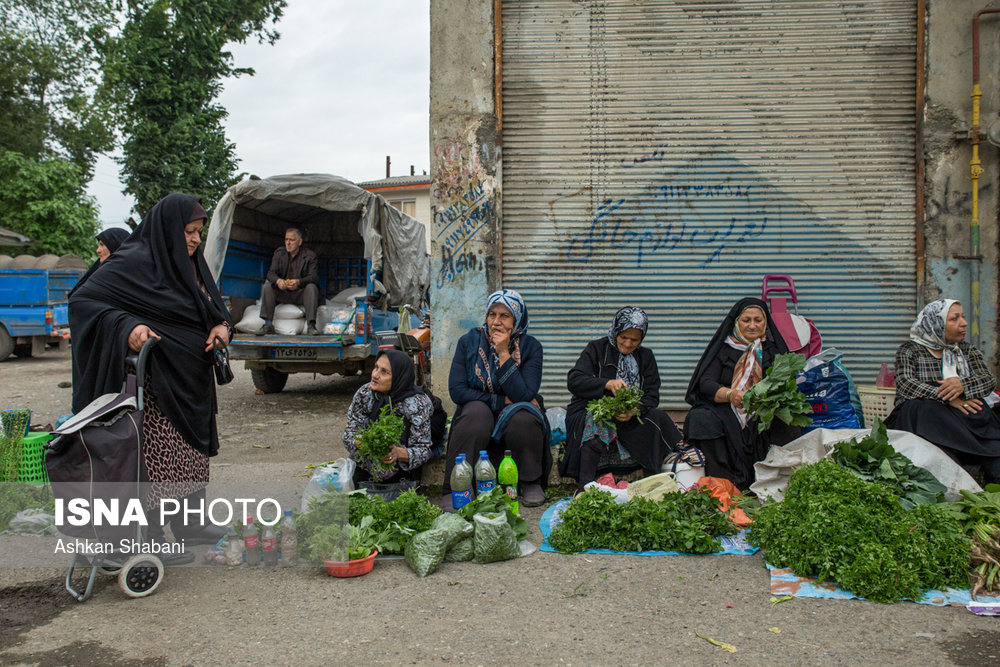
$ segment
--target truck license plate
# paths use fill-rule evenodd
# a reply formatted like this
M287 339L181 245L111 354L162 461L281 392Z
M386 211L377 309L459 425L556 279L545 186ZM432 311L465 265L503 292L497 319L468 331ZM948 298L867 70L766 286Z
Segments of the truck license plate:
M317 359L317 352L315 349L303 348L273 348L271 351L271 357L275 359Z

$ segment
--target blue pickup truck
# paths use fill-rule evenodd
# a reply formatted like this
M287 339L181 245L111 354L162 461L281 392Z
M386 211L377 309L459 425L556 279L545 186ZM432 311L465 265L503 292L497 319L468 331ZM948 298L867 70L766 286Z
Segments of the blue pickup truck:
M425 306L430 275L422 223L390 206L380 195L370 192L341 177L323 174L292 174L261 179L254 176L231 187L214 208L204 248L206 260L230 308L238 332L230 345L230 359L244 361L256 388L266 393L281 392L291 372L350 375L371 370L379 344L375 333L397 328L399 308L406 305L421 309ZM240 321L258 298L275 249L283 244L285 230L291 226L303 231L306 246L318 254L319 286L325 302L326 321L316 322L323 335L257 335L241 330ZM335 312L341 321L329 321Z
M22 269L5 268L0 270L0 361L4 361L13 354L20 356L38 356L51 344L68 345L70 334L68 320L68 293L83 274L83 270L26 268Z

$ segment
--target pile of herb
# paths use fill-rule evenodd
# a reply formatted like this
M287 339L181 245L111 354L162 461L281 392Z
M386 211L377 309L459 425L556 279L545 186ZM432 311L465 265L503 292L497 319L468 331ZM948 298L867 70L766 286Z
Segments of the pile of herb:
M573 553L600 548L618 551L635 551L656 550L703 554L718 552L721 547L720 536L734 534L738 529L719 508L719 504L707 488L701 487L686 492L670 493L657 502L641 497L634 498L623 504L617 504L609 492L589 490L574 499L560 516L560 520L548 537L549 544L562 553Z
M389 502L376 495L356 492L349 495L349 521L351 525L359 526L366 516L372 516L372 529L380 534L384 534L380 551L387 553L403 553L407 541L413 534L429 529L434 519L441 514L441 508L413 490L408 490Z
M778 354L762 379L745 392L743 399L743 406L746 413L758 416L758 432L768 429L775 417L787 424L797 426L808 426L812 421L813 408L806 400L805 396L797 389L796 374L804 369L806 361L804 355L796 353Z
M634 410L636 411L636 419L641 422L638 416L638 411L643 393L638 387L626 387L621 388L614 394L589 401L586 410L591 416L595 424L613 426L617 415L629 413Z
M973 600L981 591L991 596L1000 594L1000 484L987 484L983 492L960 491L962 500L945 504L954 520L958 521L972 541L970 553L971 561L970 584Z
M476 514L505 512L508 523L514 531L518 541L525 539L529 531L529 526L526 520L514 512L510 507L507 496L502 488L498 486L487 493L477 495L473 501L458 509L456 513L471 523Z
M917 600L926 590L965 586L969 564L969 541L961 527L942 505L919 505L909 510L902 507L895 493L884 485L863 481L828 458L793 472L783 502L766 502L753 513L755 522L749 529L750 542L763 548L767 563L779 568L789 568L800 576L808 576L831 582L872 601L887 603L906 598Z
M55 513L53 494L48 486L38 486L25 483L0 483L0 532L8 529L10 520L23 510L28 509L40 508L50 515Z
M390 453L392 447L399 444L404 432L404 420L392 410L391 405L387 404L381 408L378 419L372 422L357 435L357 453L360 459L370 462L375 471L390 472L395 469L394 465L385 463L382 459Z
M885 425L877 418L870 434L859 441L854 439L836 444L833 451L833 460L863 480L882 484L888 487L898 496L904 508L911 509L918 504L930 504L943 502L946 489L928 470L914 465L910 459L899 453L889 444Z
M2 422L0 422L0 483L17 481L19 468L23 453L23 437L30 421L30 410L24 409L6 411L2 416Z

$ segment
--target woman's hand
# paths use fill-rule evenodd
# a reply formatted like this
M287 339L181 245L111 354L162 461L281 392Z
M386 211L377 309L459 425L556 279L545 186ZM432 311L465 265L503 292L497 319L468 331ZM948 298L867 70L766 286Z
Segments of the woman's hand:
M404 462L408 462L409 458L408 450L397 445L392 447L391 452L381 459L385 464L394 465L397 461Z
M619 414L615 416L615 419L620 422L624 422L628 421L638 413L638 409L634 407L631 411L624 413Z
M968 415L977 413L981 411L983 407L983 402L979 399L968 399L954 398L947 403L964 414Z
M960 379L956 377L953 377L938 381L939 386L937 390L937 394L940 399L945 402L949 402L960 397L964 391Z
M229 333L229 329L224 323L220 323L211 329L207 338L205 352L211 352L216 345L215 340L216 336L223 341L228 341Z
M614 379L608 380L605 384L605 389L614 395L621 389L627 387L627 383L621 379Z
M148 339L154 338L160 341L161 337L151 330L148 326L140 324L135 327L130 333L128 337L128 347L134 352L139 352Z
M500 327L493 327L490 332L490 342L497 352L499 363L504 364L510 357L509 351L511 331Z
M739 409L743 409L743 397L745 392L742 390L732 389L729 394L729 402L733 405Z

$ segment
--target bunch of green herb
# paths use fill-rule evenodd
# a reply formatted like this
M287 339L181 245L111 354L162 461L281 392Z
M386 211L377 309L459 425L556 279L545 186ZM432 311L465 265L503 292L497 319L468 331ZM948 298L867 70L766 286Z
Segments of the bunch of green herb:
M700 487L687 492L669 493L657 502L641 497L634 498L623 504L617 504L611 494L603 491L587 491L571 502L548 537L549 544L559 552L572 553L599 548L621 551L635 551L656 550L703 554L718 552L721 546L720 536L734 534L738 529L720 509L719 503L706 488Z
M946 489L928 470L914 465L910 459L899 453L889 444L885 425L877 418L870 434L859 441L854 439L836 444L833 451L833 460L863 480L882 484L890 488L898 496L903 507L909 510L918 504L929 504L943 502Z
M774 567L790 568L797 574L836 583L858 595L877 602L894 602L904 598L918 599L926 590L965 586L969 564L969 541L958 524L941 505L919 505L909 510L902 507L893 491L883 485L863 481L828 458L802 468L792 474L783 502L766 502L755 512L749 535L751 543L763 548L766 561Z
M758 431L762 432L769 428L775 417L787 424L797 426L808 426L812 421L813 408L806 400L805 396L797 389L796 374L804 369L806 361L804 355L796 353L778 354L763 378L744 393L743 406L746 413L756 415L758 419Z
M473 501L458 509L456 513L471 522L476 514L505 512L508 523L514 531L518 541L525 539L529 531L529 523L519 515L513 512L508 501L506 493L499 487L495 487L491 491L477 495Z
M974 492L967 490L960 490L962 500L944 504L951 516L958 521L972 541L970 553L972 570L969 575L973 600L982 591L992 596L1000 593L1000 484L987 484L982 492Z
M19 466L23 455L23 437L30 420L30 410L7 410L2 416L2 422L0 422L0 483L17 481L18 477Z
M360 459L369 461L376 471L387 472L394 470L394 465L385 463L382 459L390 453L392 447L399 444L404 432L404 420L393 411L391 405L387 404L381 408L378 419L372 422L357 435L357 452Z
M441 509L414 490L408 490L389 503L377 495L360 492L355 492L349 495L349 522L353 525L359 525L367 515L373 518L373 529L380 534L384 533L380 550L386 553L402 553L408 540L413 534L429 529L434 519L441 514Z
M46 513L55 514L54 499L49 486L39 486L22 483L0 483L0 532L8 529L10 520L23 510L27 509L42 508Z
M615 394L588 401L586 410L591 416L595 424L614 425L616 416L636 410L636 419L641 423L638 413L643 392L637 387L625 387L620 388Z

